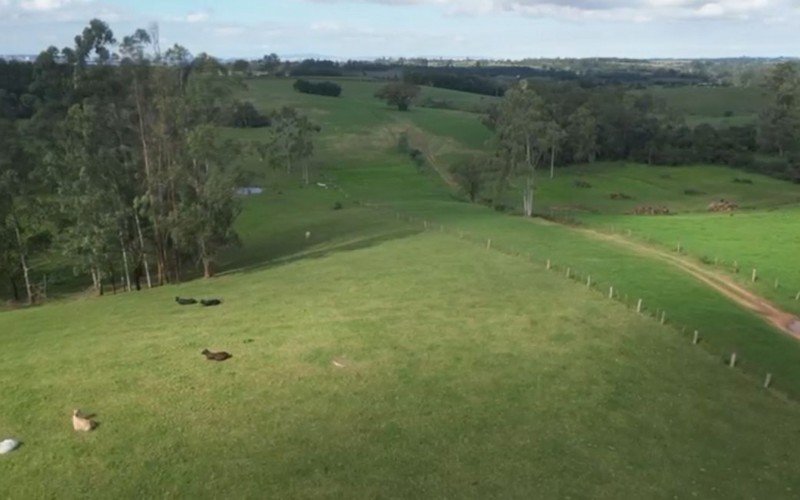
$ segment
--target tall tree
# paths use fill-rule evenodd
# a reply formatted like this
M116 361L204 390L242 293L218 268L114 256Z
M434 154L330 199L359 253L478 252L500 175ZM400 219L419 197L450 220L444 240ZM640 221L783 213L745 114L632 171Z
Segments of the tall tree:
M536 166L540 163L548 145L544 141L550 121L544 101L535 90L524 83L506 93L500 106L496 128L496 137L498 145L498 155L503 161L504 165L498 180L499 194L501 194L510 178L522 168L525 174L525 185L523 189L523 210L526 217L533 216Z
M775 152L782 157L786 152L800 147L800 73L796 64L787 62L776 66L769 74L765 83L768 101L760 116L759 125L759 142L764 149L770 152Z
M283 107L270 115L269 142L271 144L270 155L273 165L285 167L287 173L291 174L293 167L299 163L302 169L302 177L306 186L310 181L310 172L307 160L313 153L313 134L321 129L294 108L288 107Z
M187 139L187 163L185 171L187 189L181 191L180 212L180 224L176 226L183 241L195 246L194 252L202 264L205 278L211 278L214 273L214 264L221 248L239 241L232 226L241 209L232 194L238 185L239 175L230 163L237 155L239 147L231 141L220 141L216 128L209 125L202 125L191 131Z
M386 101L388 105L397 106L399 111L408 111L411 105L421 91L419 86L403 82L392 82L382 87L375 93L375 97Z
M570 116L567 131L567 137L568 143L572 145L573 151L573 158L575 161L593 163L595 160L597 152L597 120L591 108L587 104L583 104Z

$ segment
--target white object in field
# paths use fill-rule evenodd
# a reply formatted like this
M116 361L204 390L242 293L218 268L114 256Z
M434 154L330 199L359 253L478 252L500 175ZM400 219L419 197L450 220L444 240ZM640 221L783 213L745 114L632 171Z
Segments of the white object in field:
M263 193L263 188L259 187L240 187L236 189L236 194L242 196L258 195Z
M310 239L311 235L311 232L310 231L306 231L305 236L306 239Z
M5 454L10 452L14 450L19 446L19 442L11 438L3 440L0 444L0 454Z
M317 185L322 188L326 189L329 187L325 184L320 182L317 182Z

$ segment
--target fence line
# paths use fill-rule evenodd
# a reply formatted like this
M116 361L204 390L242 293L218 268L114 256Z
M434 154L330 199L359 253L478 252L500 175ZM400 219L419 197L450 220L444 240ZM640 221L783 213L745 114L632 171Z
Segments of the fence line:
M638 299L635 305L628 303L627 295L623 298L617 289L611 284L609 288L608 298L620 302L627 307L635 309L637 313L647 316L663 325L672 329L684 336L687 328L685 324L679 331L677 323L667 322L665 310L657 309L648 313L643 307L643 299ZM527 255L529 261L534 262L536 258L534 252L526 253L505 249L495 244L491 240L473 236L461 230L452 230L439 223L439 232L445 233L476 244L485 244L487 250L495 251L505 255L516 257L523 257ZM584 278L577 272L573 272L573 267L565 267L565 278L575 281L584 282ZM724 359L730 368L734 368L741 364L736 352L731 352L730 356ZM768 372L762 387L775 392L772 386L773 374ZM591 290L598 290L599 282L592 281L591 275L587 275L586 286ZM551 258L546 258L546 269L552 271L559 271L558 266L554 265ZM699 330L694 330L691 341L693 345L700 345L700 340ZM427 218L423 226L426 231L435 225L429 224ZM710 346L713 344L707 340L702 343ZM740 369L744 374L752 371ZM409 217L409 223L414 221L414 217ZM782 392L785 397L796 399ZM796 298L800 301L800 291ZM705 350L713 356L712 352ZM379 210L379 207L372 207Z

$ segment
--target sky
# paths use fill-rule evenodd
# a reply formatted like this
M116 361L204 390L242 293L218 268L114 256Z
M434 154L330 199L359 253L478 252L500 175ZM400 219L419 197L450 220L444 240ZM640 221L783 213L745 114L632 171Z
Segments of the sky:
M800 0L313 0L127 0L0 0L0 54L35 54L51 45L61 47L73 44L72 40L94 16L108 22L118 39L138 28L158 22L162 49L179 42L193 53L206 52L222 58L256 58L274 52L286 58L309 55L339 58L409 57L486 58L588 57L683 58L757 56L763 57L800 56Z

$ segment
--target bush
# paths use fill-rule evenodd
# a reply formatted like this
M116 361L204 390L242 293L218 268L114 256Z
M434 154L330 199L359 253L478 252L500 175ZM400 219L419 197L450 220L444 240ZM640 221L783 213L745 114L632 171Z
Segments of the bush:
M578 188L582 188L587 189L592 187L592 186L589 182L581 180L575 180L573 183L574 186Z
M332 209L335 210L341 210L343 207L342 203L338 201L336 201L333 206Z
M420 169L425 166L425 157L422 151L418 149L413 149L408 153L412 161L414 162L418 169Z
M235 103L232 111L226 125L239 128L257 128L270 126L271 123L268 117L260 113L250 102L245 101Z
M403 154L409 153L411 149L407 132L403 132L399 135L397 147L399 152Z
M302 79L298 79L293 86L295 90L302 93L335 97L341 96L342 87L334 82L327 81L319 82L313 82Z

